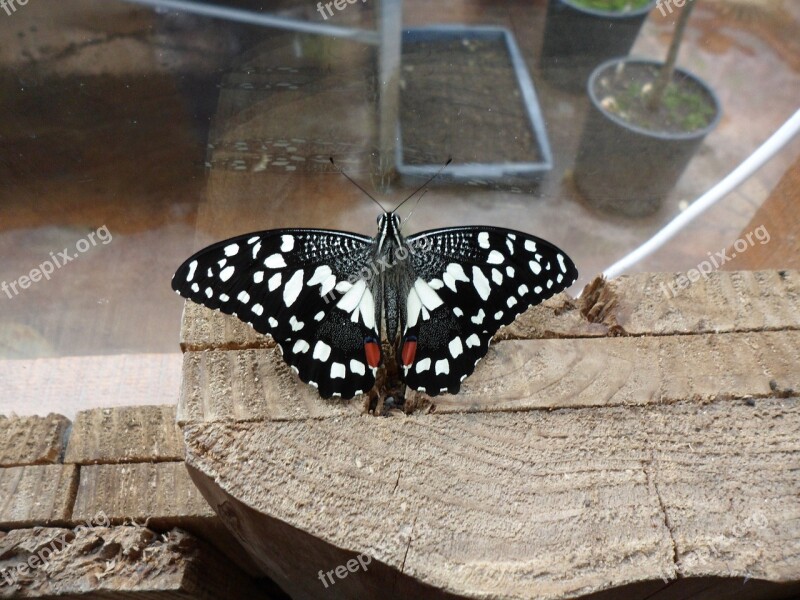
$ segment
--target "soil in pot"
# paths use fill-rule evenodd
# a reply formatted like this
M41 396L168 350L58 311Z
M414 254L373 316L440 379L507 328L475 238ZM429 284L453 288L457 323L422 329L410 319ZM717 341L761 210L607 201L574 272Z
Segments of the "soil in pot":
M440 40L407 42L403 44L400 116L402 126L403 160L407 165L442 164L451 156L455 162L476 163L535 162L541 161L541 153L531 127L504 39L486 39L466 37L446 37Z
M675 134L688 133L708 127L716 116L716 104L705 89L692 78L676 76L667 87L659 107L652 110L648 105L649 94L654 86L660 71L656 65L620 63L613 71L595 81L594 94L604 109L630 124L649 131Z
M610 61L597 68L590 79L589 88L592 103L585 125L575 163L575 183L587 200L598 208L631 216L645 216L659 209L664 199L677 182L694 154L719 117L719 106L713 92L699 80L682 70L676 70L672 83L668 86L661 106L656 110L649 109L647 92L655 85L661 65L650 61L627 60L623 61Z

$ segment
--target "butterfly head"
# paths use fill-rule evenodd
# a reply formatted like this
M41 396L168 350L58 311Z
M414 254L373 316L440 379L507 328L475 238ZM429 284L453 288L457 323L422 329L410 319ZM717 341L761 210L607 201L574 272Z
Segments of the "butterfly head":
M379 244L379 248L383 248L384 244L388 241L399 246L402 242L401 231L402 222L398 214L394 211L390 212L386 211L377 217L378 232L377 238Z

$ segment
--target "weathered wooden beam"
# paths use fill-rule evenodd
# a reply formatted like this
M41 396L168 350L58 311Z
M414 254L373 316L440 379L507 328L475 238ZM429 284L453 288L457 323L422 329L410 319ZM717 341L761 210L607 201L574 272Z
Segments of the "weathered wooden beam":
M53 464L59 462L64 451L65 435L70 423L69 419L61 415L51 413L46 417L37 416L17 417L8 417L0 415L0 467L9 467L31 465Z
M158 531L166 531L176 527L184 529L212 544L247 572L256 576L262 574L239 544L223 526L217 516L192 482L187 472L185 464L181 462L171 462L85 465L81 467L80 478L71 518L74 523L91 522L99 513L113 525L136 523L147 526Z
M407 402L439 412L451 412L617 405L635 405L671 402L692 398L703 401L765 397L784 391L800 390L800 371L797 367L797 350L800 346L800 331L786 331L708 335L615 337L580 339L508 340L496 343L456 396L442 395L432 399L425 394L407 391ZM191 352L184 355L184 372L178 411L179 423L217 419L250 420L291 420L364 414L369 410L365 395L348 401L320 399L316 391L298 380L283 361L277 348L252 350Z
M272 597L233 563L217 553L214 549L192 535L177 529L162 535L144 527L86 527L75 529L44 528L13 530L0 540L0 597L76 600L99 598L106 600L181 600L268 599Z
M30 527L37 525L64 525L70 523L72 508L78 484L78 468L74 465L54 464L0 468L0 529L8 529Z
M366 400L324 401L292 375L266 337L254 343L250 333L201 308L187 307L185 318L202 321L193 331L184 320L184 373L178 419L184 425L189 473L212 506L263 569L296 598L336 597L523 598L715 598L734 593L746 578L749 597L780 598L800 590L800 481L791 476L800 455L800 373L800 316L797 272L718 273L684 287L680 275L644 275L591 284L577 302L560 297L529 311L503 333L456 397L407 394L410 403L425 410L384 419L368 416ZM343 566L358 556L371 564L349 570Z
M650 580L669 582L695 577L734 577L796 583L800 568L800 479L787 475L800 466L800 399L781 398L747 401L540 411L434 415L388 418L353 417L286 422L210 423L187 426L188 461L197 484L239 536L246 538L255 557L294 598L337 597L372 597L381 589L385 598L403 598L406 591L429 585L459 597L578 598L592 592ZM361 569L325 588L319 576L361 553L373 559L374 571ZM248 469L231 468L245 462Z
M77 414L66 450L64 462L79 464L173 461L182 461L184 453L181 433L175 422L175 405L162 405L88 409Z

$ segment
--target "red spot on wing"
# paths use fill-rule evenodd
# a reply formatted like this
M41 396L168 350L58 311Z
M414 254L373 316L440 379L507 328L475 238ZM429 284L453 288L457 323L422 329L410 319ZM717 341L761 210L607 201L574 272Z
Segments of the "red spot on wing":
M375 368L379 366L381 358L381 350L380 346L377 342L373 341L366 341L364 345L365 353L367 362L370 367Z
M405 341L402 350L402 354L401 354L403 366L408 366L412 364L414 360L416 352L417 346L417 341L415 340L409 339Z

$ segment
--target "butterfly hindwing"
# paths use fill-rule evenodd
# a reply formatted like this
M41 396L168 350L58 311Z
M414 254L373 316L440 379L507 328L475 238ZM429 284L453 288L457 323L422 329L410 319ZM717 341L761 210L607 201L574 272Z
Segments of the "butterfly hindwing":
M372 238L342 232L319 230L290 229L265 231L237 237L212 245L186 260L173 277L172 288L183 296L208 307L238 317L261 333L269 334L277 341L286 361L303 381L317 387L323 397L339 396L348 398L373 388L376 370L370 367L365 357L365 339L380 339L380 320L376 318L376 301L366 280L355 278L371 260Z
M401 334L400 361L407 343L415 344L414 360L410 365L400 365L400 371L408 386L431 395L458 392L461 382L472 373L477 363L486 353L492 338L499 328L509 324L530 306L537 304L572 285L577 278L577 270L566 254L548 242L521 232L491 227L458 227L424 232L408 238L407 243L425 247L425 252L410 255L409 260L415 280L406 300L406 316Z

